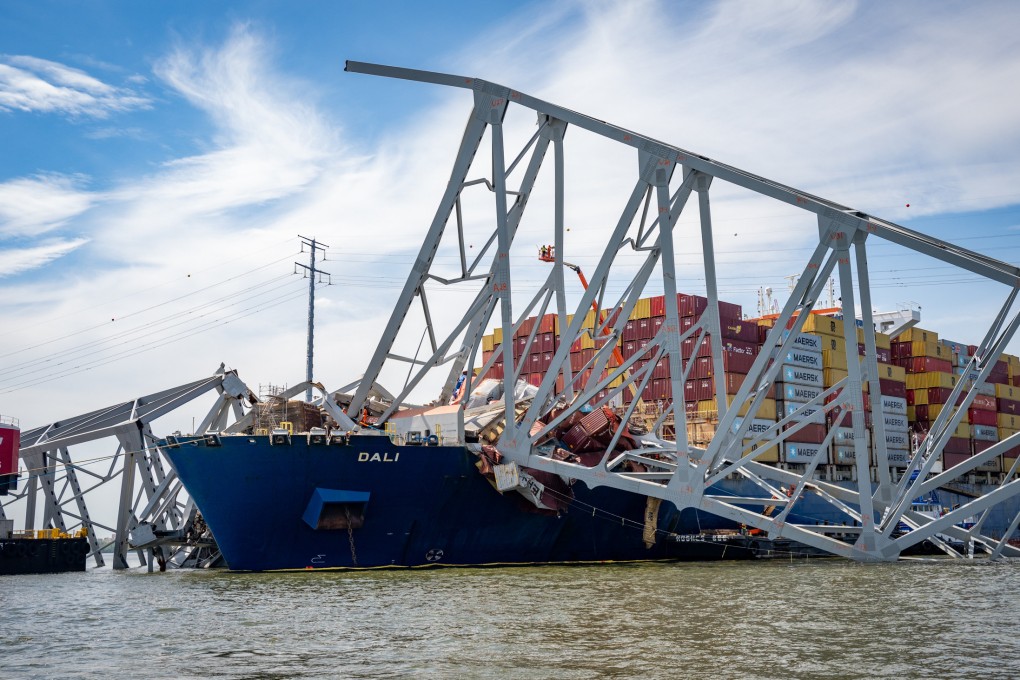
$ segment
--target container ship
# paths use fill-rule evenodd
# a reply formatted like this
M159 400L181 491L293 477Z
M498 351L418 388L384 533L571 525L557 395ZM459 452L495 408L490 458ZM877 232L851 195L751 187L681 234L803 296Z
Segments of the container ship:
M371 428L372 417L389 407L383 397L369 402L360 433L340 432L325 411L292 401L291 414L249 425L246 432L168 437L162 447L208 523L231 570L265 570L580 563L616 561L736 559L767 555L811 554L804 545L766 540L760 533L708 513L617 489L586 486L552 473L515 467L509 480L496 445L506 420L502 409L503 367L496 361L485 375L476 375L474 390L446 405L401 408L378 431ZM969 347L915 327L893 337L878 332L881 406L890 466L906 468L912 446L936 417L956 381L973 379L961 373ZM663 363L640 395L623 390L616 402L571 415L541 446L563 459L594 466L616 431L624 429L619 448L645 444L649 429L672 399L668 364ZM837 314L812 314L783 363L781 376L754 418L752 432L763 431L847 375L842 318ZM1006 355L942 454L946 469L1020 429L1020 358ZM798 472L830 441L815 477L837 483L856 482L854 435L844 412L803 415L810 422L781 446L759 452L757 460ZM683 391L688 441L703 444L712 438L718 425L710 344L682 344L684 365L693 364ZM720 302L725 389L734 394L764 342L773 319L745 319L738 305ZM516 362L531 368L513 388L521 409L542 379L560 340L555 314L527 319L512 338ZM617 345L620 358L629 358L663 324L663 297L640 299ZM999 482L1018 454L1013 450L936 495L946 507ZM840 525L847 517L816 496L805 495L793 507L787 521L805 525ZM751 481L733 476L712 487L712 493L737 497L763 497ZM707 307L703 296L679 295L682 324L694 324ZM590 333L573 343L569 356L580 374L594 349ZM482 339L484 364L505 342L498 329ZM1005 507L989 517L984 529L1001 532L1012 516ZM625 406L638 399L643 408L625 424L620 420ZM596 315L592 311L584 326L594 330ZM351 395L333 394L341 408ZM669 437L672 422L666 421L660 431Z

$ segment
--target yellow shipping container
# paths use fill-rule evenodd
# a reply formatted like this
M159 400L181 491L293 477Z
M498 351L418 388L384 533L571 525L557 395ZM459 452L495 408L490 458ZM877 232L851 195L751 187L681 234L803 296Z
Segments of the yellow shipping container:
M864 329L860 327L856 327L856 335L858 344L864 343Z
M938 342L938 334L932 331L925 330L917 327L913 327L905 331L894 339L898 342L912 342L916 341L929 342Z
M960 422L953 436L960 438L965 438L969 439L971 436L971 425L966 422Z
M907 376L905 367L882 363L878 363L877 366L879 377L881 379L891 380L897 382L905 382Z
M948 358L949 354L946 347L937 342L927 341L911 341L911 356L916 357L925 357Z
M845 355L845 341L843 337L828 336L820 335L822 351L839 352Z
M891 338L889 335L882 333L876 333L875 335L876 347L883 349L891 349Z
M958 376L950 373L936 372L928 372L924 373L916 373L906 375L906 385L908 389L918 389L936 387L950 388L955 387Z
M495 346L494 341L493 335L484 335L482 338L482 347L483 351L493 351Z
M494 328L493 334L493 338L494 346L502 345L503 333L502 328L496 327L498 328Z
M1020 415L1007 413L997 413L997 423L999 428L1014 429L1020 429Z
M595 309L590 309L585 316L582 328L594 329L595 325Z
M594 349L596 345L592 334L586 332L582 332L580 339L580 345L581 349Z
M639 319L650 318L651 316L650 298L641 298L636 303L630 318L635 319Z
M844 369L832 368L823 368L823 383L825 387L830 387L848 376L848 371Z
M755 418L775 421L777 413L776 401L773 399L764 399ZM718 409L715 399L698 401L696 407L697 412L703 415L716 413ZM747 415L749 404L745 403L738 411L738 415L743 416ZM727 404L732 405L733 395L727 395Z
M914 405L928 405L928 393L927 389L915 389L911 391L913 395L912 401ZM914 418L910 416L909 420L914 420Z
M779 463L779 453L778 446L774 445L766 449L762 450L763 443L760 443L753 449L756 453L755 461L763 463ZM745 447L751 440L744 440ZM749 452L746 451L742 453L745 455Z
M1020 400L1020 387L1016 387L1009 385L999 384L995 384L996 397L1001 399Z
M934 420L941 414L943 410L946 410L950 406L947 404L929 404L928 407L929 420ZM969 417L967 412L965 411L960 423L969 423Z
M1013 428L1007 427L998 427L998 435L999 441L1002 441L1016 433L1020 431L1020 429Z
M1017 375L1020 375L1020 357L1013 355L1005 354L1001 357L1007 361L1009 372L1009 376L1011 379Z
M844 334L843 320L816 314L811 314L805 321L802 330L805 332L814 333L842 338Z
M775 319L765 319L764 318L755 320L758 326L761 326L770 328L774 327L775 323Z
M847 359L844 351L832 350L823 350L823 368L828 369L838 369L843 371L847 371Z

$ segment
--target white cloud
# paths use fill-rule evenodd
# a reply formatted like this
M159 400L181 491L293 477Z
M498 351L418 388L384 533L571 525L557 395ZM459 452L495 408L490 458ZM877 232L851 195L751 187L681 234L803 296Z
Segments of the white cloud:
M126 89L114 87L99 80L80 70L52 61L24 55L0 56L0 110L15 111L61 112L74 117L81 116L104 118L111 113L151 107L151 100Z
M31 247L19 248L6 248L0 251L0 278L12 276L41 267L57 259L66 255L87 243L89 239L79 238L77 239L49 239ZM11 304L21 304L19 300L11 300Z
M90 208L96 198L92 194L79 188L80 178L55 175L43 175L38 177L16 179L0 184L0 237L23 236L34 236L58 229Z

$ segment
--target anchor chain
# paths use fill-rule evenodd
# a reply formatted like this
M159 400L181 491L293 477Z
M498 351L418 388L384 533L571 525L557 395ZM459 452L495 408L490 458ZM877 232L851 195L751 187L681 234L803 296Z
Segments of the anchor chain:
M347 522L347 530L352 560L352 565L357 568L358 565L354 537L353 533L352 520L349 507L345 507L345 511Z

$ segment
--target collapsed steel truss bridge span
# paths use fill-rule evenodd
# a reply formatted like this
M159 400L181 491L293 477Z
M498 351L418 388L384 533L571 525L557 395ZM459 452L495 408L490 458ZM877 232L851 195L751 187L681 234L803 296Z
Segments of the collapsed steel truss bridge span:
M438 375L443 382L442 398L448 400L465 369L469 393L483 333L495 314L504 341L482 368L482 376L500 359L508 382L523 374L509 341L530 314L556 310L561 342L531 404L517 404L510 388L503 396L508 423L498 443L499 452L516 465L551 471L591 486L604 485L670 501L680 508L694 508L857 561L892 561L909 548L927 539L960 558L948 539L981 548L993 556L1020 556L1006 541L1020 523L1019 514L1003 537L984 536L981 527L989 510L1020 495L1015 463L997 488L935 519L912 510L910 501L972 471L986 461L1020 445L1017 434L945 471L932 475L944 447L1020 323L1018 307L1019 268L885 220L485 80L349 61L346 71L466 89L473 94L473 104L448 183L379 344L350 407L356 413L385 366L395 361L409 365L407 385L380 420L385 421L426 377ZM881 402L868 259L869 244L878 238L1004 286L1004 298L967 369L979 375L975 383L958 382L943 410L901 474L890 465L882 417L874 418L876 480L872 478L865 435L864 383L869 382L875 416ZM728 404L725 387L710 193L719 181L815 215L818 231L817 244L741 388ZM594 400L602 405L624 390L644 389L658 360L668 360L673 394L682 394L689 369L682 360L680 343L689 338L711 342L719 425L707 447L688 441L684 401L675 398L656 424L656 432L668 416L675 421L675 442L660 437L637 450L618 451L619 431L599 464L589 467L557 459L537 447L564 419ZM637 162L632 187L583 296L568 310L564 279L565 133L570 126L631 149ZM752 417L740 418L738 412L755 413L774 386L781 363L824 290L830 275L838 276L844 310L860 309L866 351L859 363L856 325L843 325L848 375L762 433L749 433ZM857 488L816 480L817 456L797 472L756 461L762 450L783 443L808 423L804 416L811 408L852 414ZM523 309L514 309L510 252L550 146L553 164L552 232L545 242L554 244L555 262L539 291ZM681 331L677 301L676 224L694 194L697 200L708 307L694 326ZM626 322L645 289L665 294L665 322L647 345L617 367L609 361ZM851 544L818 527L788 522L790 507L805 494L818 494L843 513L848 524L859 525L859 537ZM493 193L494 212L482 217L489 231L480 254L467 256L463 190L483 183ZM445 326L429 312L427 292L434 287L471 284L479 287L461 319ZM408 358L394 351L408 312L420 303L428 330L429 356ZM581 371L572 371L568 355L572 340L582 337L585 312L595 303L610 314L596 316L595 355ZM503 122L514 107L537 113L538 129L519 151L506 148ZM609 275L625 250L644 257L617 300L607 300ZM752 480L762 496L735 499L714 494L711 487L731 474ZM452 245L460 255L459 276L442 275L434 260L441 245ZM492 164L483 179L469 179L487 134ZM971 529L957 525L972 514L981 517ZM645 471L633 472L626 461L639 461ZM626 423L633 414L636 400L623 416ZM913 529L902 534L896 529L904 523Z

